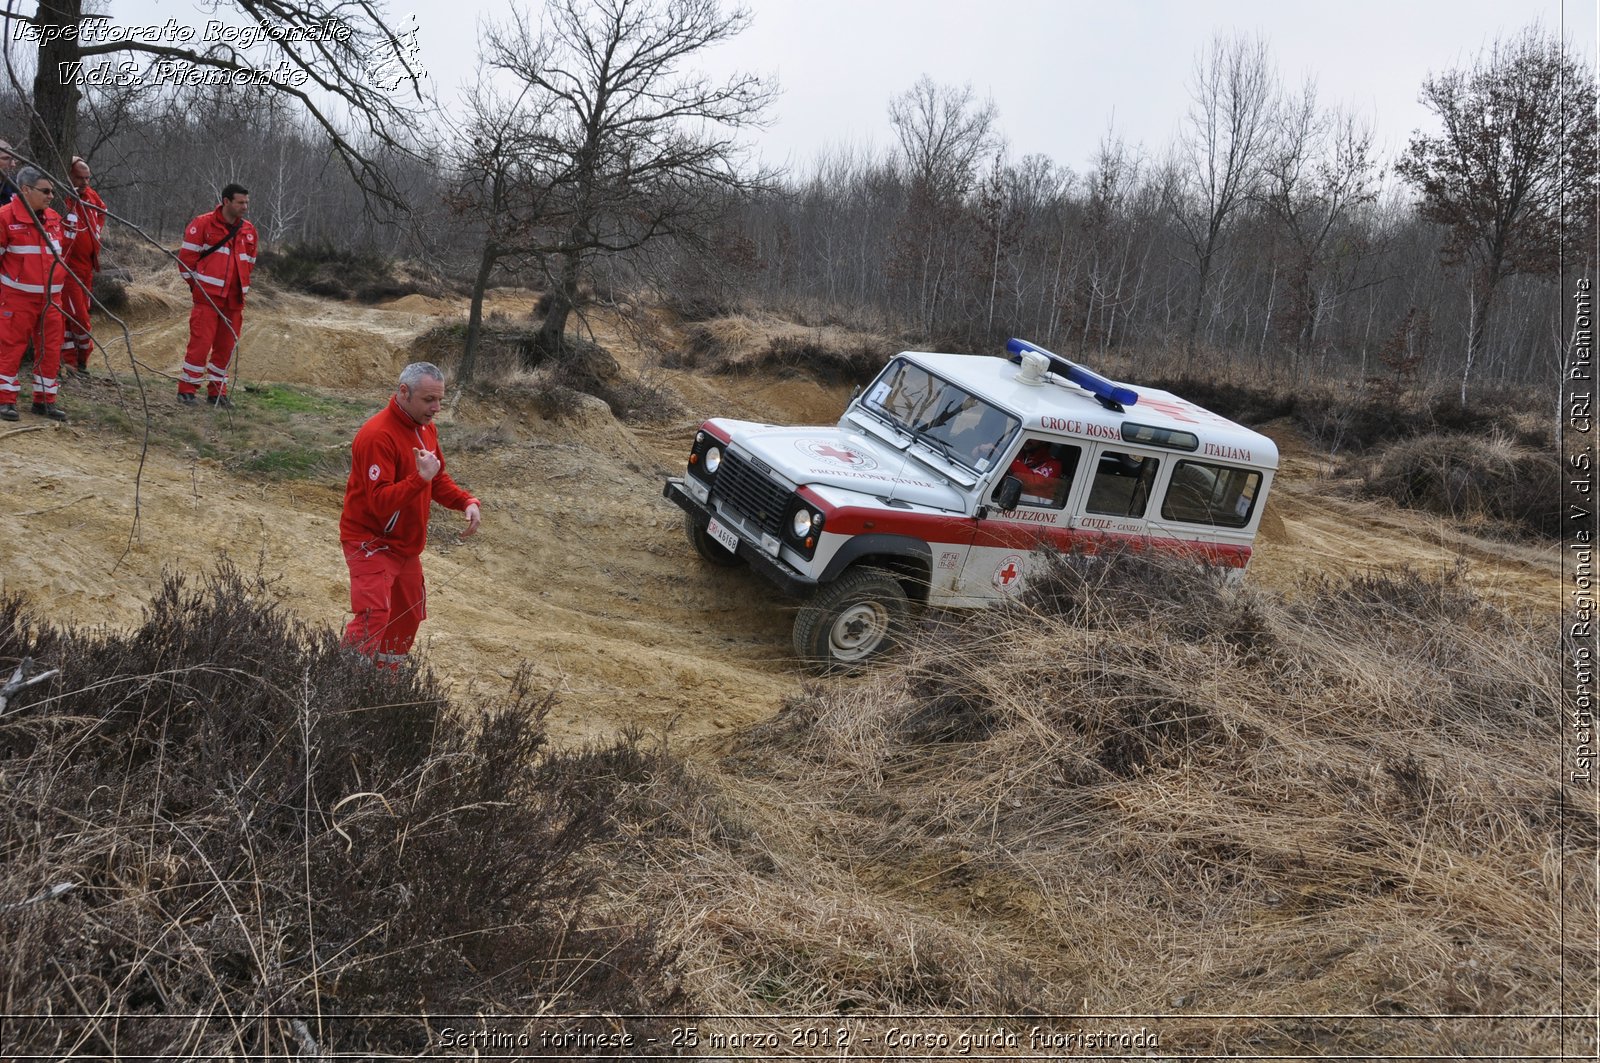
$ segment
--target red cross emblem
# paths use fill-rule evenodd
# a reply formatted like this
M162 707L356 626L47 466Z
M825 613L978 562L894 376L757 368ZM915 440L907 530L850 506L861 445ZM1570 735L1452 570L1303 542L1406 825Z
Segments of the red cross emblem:
M994 573L992 581L997 588L1008 592L1018 585L1022 574L1020 568L1021 558L1016 555L1009 555L1001 560Z
M802 439L795 442L796 448L811 458L820 460L834 466L840 466L857 471L871 470L877 468L877 463L870 455L849 447L842 447L823 439Z

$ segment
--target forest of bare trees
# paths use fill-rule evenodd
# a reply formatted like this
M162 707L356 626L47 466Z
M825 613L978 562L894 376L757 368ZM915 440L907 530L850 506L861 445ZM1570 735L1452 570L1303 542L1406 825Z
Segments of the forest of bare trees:
M884 102L893 144L835 149L781 176L753 170L731 133L778 105L756 79L719 86L687 80L701 142L687 139L671 106L647 129L629 117L611 130L559 112L561 86L545 76L564 32L561 19L487 31L486 55L520 78L498 117L487 101L397 138L348 122L344 149L329 150L329 123L293 96L227 87L145 90L85 86L71 131L114 211L163 238L232 179L248 183L266 248L323 245L418 261L462 284L519 283L556 290L564 327L566 310L600 285L637 284L699 314L757 304L871 324L934 346L991 350L1011 334L1090 359L1107 353L1198 370L1219 363L1290 379L1389 380L1476 389L1553 380L1562 348L1559 278L1594 268L1595 81L1554 36L1536 26L1502 38L1454 71L1418 71L1418 92L1432 119L1394 159L1379 155L1373 122L1278 76L1268 41L1225 35L1199 45L1173 144L1130 145L1112 128L1084 163L1007 152L1003 114L968 88L924 77ZM693 69L697 45L733 37L744 17L701 3L567 6L566 37L581 42L608 10L627 14L617 26L688 42L669 64L673 78ZM0 133L30 128L29 55L9 41ZM666 66L630 87L643 100L662 99ZM615 101L616 87L598 82L569 95ZM683 11L699 21L679 27L641 17Z

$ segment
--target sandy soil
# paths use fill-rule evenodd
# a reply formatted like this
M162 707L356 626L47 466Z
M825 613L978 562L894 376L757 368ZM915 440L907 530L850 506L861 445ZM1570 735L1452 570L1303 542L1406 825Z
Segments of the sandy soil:
M513 399L453 400L440 422L451 473L486 501L482 534L463 542L459 515L437 510L426 566L431 596L423 636L429 662L461 690L502 687L523 660L562 696L554 727L566 739L608 735L627 725L696 745L773 714L806 676L788 657L793 604L749 573L699 565L683 538L680 512L661 497L662 477L678 470L695 425L713 413L790 422L832 422L849 393L800 381L705 377L654 369L680 395L686 415L671 424L639 428L620 425L598 401L564 422L547 422ZM11 491L0 517L0 588L33 595L47 619L134 624L164 567L200 571L222 553L275 575L285 603L314 624L341 625L346 617L347 584L336 536L343 477L273 482L240 478L218 463L167 447L150 447L140 472L140 447L125 434L86 423L36 430L26 413L20 431L0 431L0 471ZM1318 459L1283 426L1273 427L1286 456L1249 578L1287 591L1303 571L1400 562L1431 569L1467 557L1474 582L1517 603L1553 608L1559 599L1558 553L1467 537L1433 518L1330 496ZM276 293L250 303L240 361L241 380L313 385L380 406L415 337L462 308L417 295L369 308ZM149 369L173 374L182 355L187 309L178 292L136 287L129 319L132 350ZM170 381L146 375L158 433L176 417L228 416L206 409L179 412L172 405ZM651 364L654 352L601 332L626 369ZM526 292L497 292L490 306L524 314L533 300ZM129 355L114 342L111 356L125 373ZM103 359L94 388L109 395ZM67 383L62 402L71 411L76 385Z

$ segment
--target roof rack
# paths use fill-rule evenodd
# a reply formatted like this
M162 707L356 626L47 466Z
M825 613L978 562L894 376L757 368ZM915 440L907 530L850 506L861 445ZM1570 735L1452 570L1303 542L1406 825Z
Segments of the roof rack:
M1080 365L1020 338L1010 338L1006 346L1010 361L1021 364L1023 352L1038 353L1047 359L1053 372L1089 392L1103 407L1114 412L1123 412L1125 406L1135 405L1138 401L1138 395L1135 391L1107 379Z

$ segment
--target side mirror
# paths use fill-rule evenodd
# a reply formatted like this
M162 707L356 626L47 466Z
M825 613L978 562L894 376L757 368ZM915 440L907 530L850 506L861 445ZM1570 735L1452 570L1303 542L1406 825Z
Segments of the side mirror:
M1008 511L1015 509L1019 502L1023 491L1023 483L1013 475L1006 475L1001 479L992 496L996 506L1003 510Z

